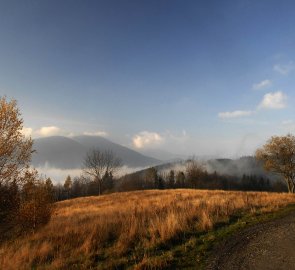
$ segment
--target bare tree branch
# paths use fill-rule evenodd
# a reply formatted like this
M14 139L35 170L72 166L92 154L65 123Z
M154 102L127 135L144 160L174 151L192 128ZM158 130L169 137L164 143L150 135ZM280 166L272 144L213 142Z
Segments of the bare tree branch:
M83 165L83 172L88 175L94 178L94 180L98 182L99 196L101 193L101 188L103 181L105 181L107 175L112 175L117 172L117 171L122 165L121 160L114 155L112 151L109 150L101 151L98 149L91 149L86 155Z

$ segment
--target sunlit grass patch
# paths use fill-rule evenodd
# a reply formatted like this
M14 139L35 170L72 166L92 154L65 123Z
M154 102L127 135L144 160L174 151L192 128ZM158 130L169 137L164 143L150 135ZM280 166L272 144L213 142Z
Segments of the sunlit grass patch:
M36 267L43 269L110 269L117 267L131 266L136 269L159 269L167 267L173 260L173 256L169 249L187 238L187 234L196 234L208 231L221 224L226 224L236 215L269 212L291 203L295 203L295 196L291 194L256 192L235 192L179 189L159 191L155 190L118 193L96 197L85 197L56 203L55 211L49 224L32 235L5 244L1 247L0 258L0 269L29 269Z

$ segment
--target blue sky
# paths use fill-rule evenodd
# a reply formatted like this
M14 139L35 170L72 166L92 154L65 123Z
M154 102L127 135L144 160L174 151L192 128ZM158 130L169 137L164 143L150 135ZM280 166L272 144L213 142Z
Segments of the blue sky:
M2 0L0 6L0 94L18 100L24 120L25 132L35 137L54 135L96 134L105 136L112 140L141 151L158 148L175 153L203 155L236 156L253 153L254 149L271 136L295 131L294 103L295 67L295 2L274 0L248 1L168 1L161 0L138 1L71 1L24 1Z

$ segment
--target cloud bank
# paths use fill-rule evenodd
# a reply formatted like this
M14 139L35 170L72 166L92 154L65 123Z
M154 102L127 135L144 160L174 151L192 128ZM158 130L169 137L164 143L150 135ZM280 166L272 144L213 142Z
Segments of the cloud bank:
M271 93L271 92L264 95L262 100L258 105L256 110L247 110L249 111L241 110L222 112L218 113L218 117L222 119L236 118L249 116L252 115L261 109L284 109L287 105L287 97L282 91L279 91Z
M59 127L53 126L46 126L44 127L43 127L36 131L36 134L43 137L50 136L59 135L61 133L61 129Z
M241 110L238 110L234 111L222 112L218 113L218 117L223 119L232 118L244 117L252 115L255 112L251 111L245 111Z
M108 133L104 131L96 131L94 132L84 132L83 135L92 136L98 136L107 137L108 135Z
M27 137L31 136L32 137L40 137L57 136L57 135L61 136L72 137L79 134L77 134L70 132L64 130L56 126L44 126L38 129L34 129L29 127L24 127L22 130L22 134L26 136ZM110 135L105 131L97 131L89 132L91 131L87 131L80 133L80 134L90 136L97 136L106 137Z
M163 143L164 141L164 139L159 133L146 131L142 131L134 136L132 140L133 144L134 147L140 149L147 147L159 145Z
M67 176L70 175L72 179L76 177L80 177L83 173L82 169L78 168L74 169L65 169L53 167L51 166L47 163L46 165L37 167L36 168L40 175L44 176L45 177L50 177L52 181L56 184L59 183L63 184ZM124 165L115 173L115 177L125 176L123 175L127 174L142 170L148 168L146 167L129 167Z
M160 133L156 132L146 131L142 131L136 134L132 137L132 146L137 149L143 150L144 149L154 149L159 147L160 145L162 150L165 149L170 149L176 146L180 147L180 148L184 146L185 142L189 139L189 137L186 131L184 130L179 134L175 134L168 130L165 131Z
M279 91L272 93L268 93L264 95L263 99L259 105L258 108L261 109L282 109L286 107L287 97L283 92Z

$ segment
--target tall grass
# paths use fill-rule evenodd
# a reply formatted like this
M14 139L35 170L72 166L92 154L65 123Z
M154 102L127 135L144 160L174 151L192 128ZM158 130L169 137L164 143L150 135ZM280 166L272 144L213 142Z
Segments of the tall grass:
M216 223L228 220L230 216L238 212L267 212L275 210L280 207L295 202L295 197L289 194L246 192L206 191L194 190L172 190L158 191L153 190L110 194L98 197L88 197L69 200L57 203L51 222L34 234L3 244L0 248L0 269L97 269L112 269L119 266L132 265L137 269L146 269L148 264L150 251L157 248L167 248L175 241L181 240L186 233L210 230Z

